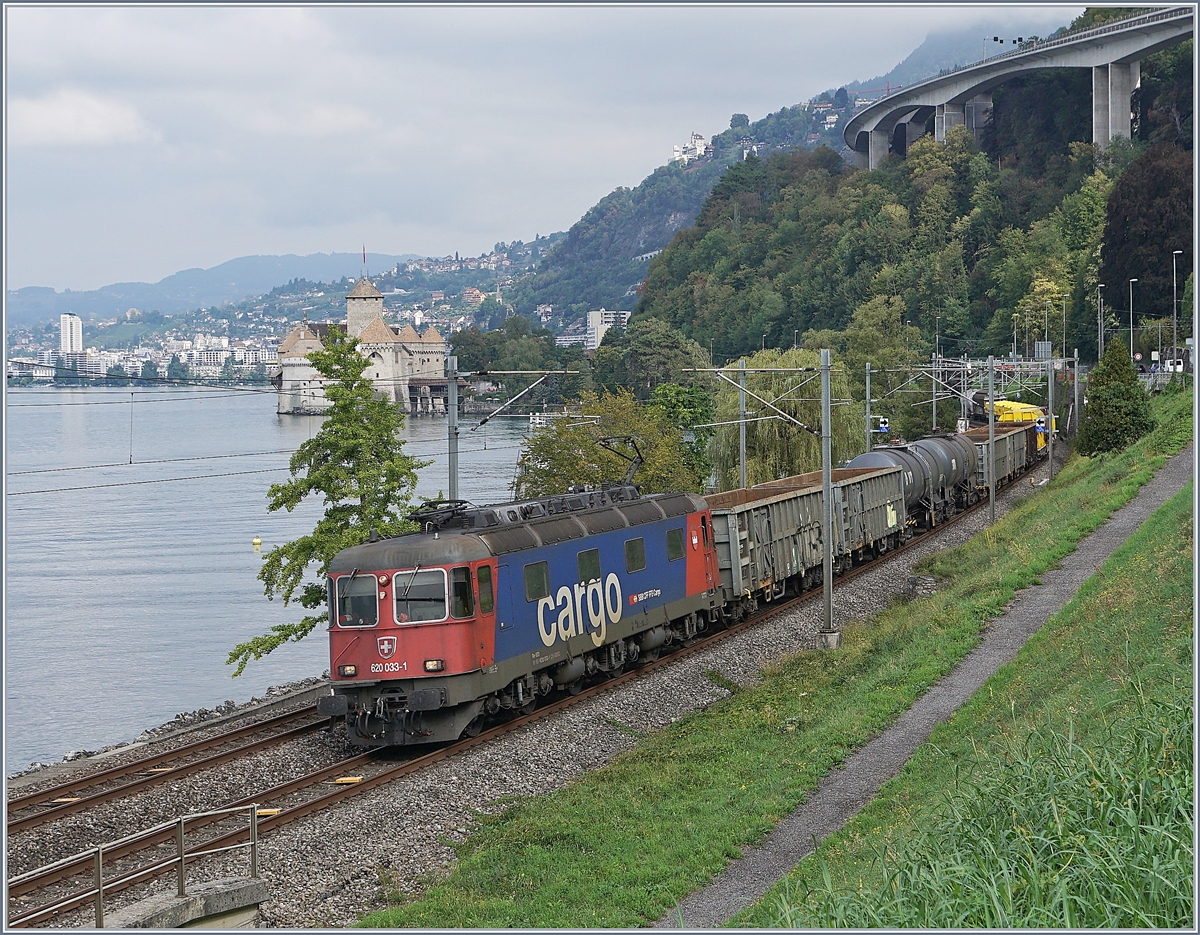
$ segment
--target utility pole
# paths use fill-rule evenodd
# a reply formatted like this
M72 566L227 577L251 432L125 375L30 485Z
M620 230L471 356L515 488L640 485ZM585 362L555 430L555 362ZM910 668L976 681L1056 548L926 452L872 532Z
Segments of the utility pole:
M1053 357L1048 361L1047 414L1047 435L1049 470L1048 480L1052 482L1054 475L1054 427L1055 423L1054 414L1054 381L1055 369Z
M746 408L745 375L746 360L743 356L739 361L739 449L740 485L743 489L747 487L746 451Z
M458 482L459 478L458 459L459 454L458 406L457 381L457 356L451 355L446 358L447 388L448 444L448 499L453 500L459 499Z
M995 464L994 449L995 427L994 405L995 399L995 375L994 356L989 355L988 362L988 424L989 428L988 457L988 471L989 501L991 522L995 523Z
M1133 311L1133 283L1138 282L1137 278L1129 279L1129 310L1130 332L1130 357L1132 362L1134 353L1134 334Z
M872 449L872 443L871 438L872 432L871 409L871 364L867 361L865 371L865 403L866 409L865 432L866 452L869 453Z
M1080 381L1079 358L1078 348L1075 348L1074 355L1074 380L1073 391L1074 395L1073 402L1075 433L1077 436L1079 421L1081 416L1080 405Z
M934 358L934 369L929 375L929 383L931 391L929 395L930 401L934 406L934 419L932 419L932 431L937 431L937 356L935 353Z
M1104 353L1104 334L1102 304L1102 295L1101 291L1106 285L1102 283L1098 283L1097 288L1098 331L1098 360L1102 358Z
M1060 346L1062 355L1064 358L1066 355L1066 313L1068 294L1060 294L1063 301L1062 334L1062 342Z
M833 585L833 559L834 537L833 528L831 426L830 350L821 349L821 373L822 411L821 435L823 510L822 526L823 550L823 585L824 613L822 627L818 636L820 648L833 649L840 647L841 634L834 629L832 605Z
M1177 286L1176 257L1183 252L1180 250L1175 250L1172 254L1173 284L1173 297L1172 312L1173 330L1172 353L1172 362L1178 357L1177 311Z

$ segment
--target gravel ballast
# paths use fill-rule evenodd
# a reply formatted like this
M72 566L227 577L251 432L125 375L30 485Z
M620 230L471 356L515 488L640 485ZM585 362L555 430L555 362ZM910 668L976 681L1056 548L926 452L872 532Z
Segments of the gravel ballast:
M730 694L704 675L712 669L739 685L752 683L767 662L816 644L822 613L821 601L811 601L650 674L594 696L576 706L272 832L259 842L260 869L271 895L262 908L261 927L347 927L366 912L385 907L389 893L405 901L419 895L430 882L444 876L455 859L451 844L463 840L474 826L474 813L499 811L511 799L552 792L634 746L636 735L659 729ZM338 734L319 732L293 741L265 753L183 778L170 785L14 837L9 843L9 875L182 813L216 807L293 776L325 766L350 753ZM987 506L948 529L879 564L834 592L835 617L841 622L866 618L887 607L895 597L913 593L912 564L925 555L964 542L988 524ZM188 868L188 882L246 875L247 859L244 850ZM1033 488L1026 479L999 493L996 513L1002 515ZM92 925L90 913L75 913L56 924ZM131 902L129 894L113 894L112 909ZM155 891L173 889L173 879L155 885ZM155 752L144 746L129 756ZM106 768L115 761L109 758L94 768ZM1045 478L1045 465L1034 476Z

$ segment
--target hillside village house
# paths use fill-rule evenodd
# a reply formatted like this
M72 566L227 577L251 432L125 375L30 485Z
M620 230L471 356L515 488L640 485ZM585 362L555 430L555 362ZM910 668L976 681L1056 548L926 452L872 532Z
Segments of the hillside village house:
M447 388L444 365L447 348L446 342L432 325L422 334L408 324L397 334L383 320L383 295L365 278L361 278L347 296L347 314L345 325L348 334L359 339L358 350L371 361L365 374L383 397L400 404L410 413L444 413ZM324 348L323 340L328 336L329 322L312 323L304 321L288 335L278 348L280 369L272 378L278 394L277 412L281 414L316 414L328 408L329 402L324 393L325 380L306 358L307 353Z

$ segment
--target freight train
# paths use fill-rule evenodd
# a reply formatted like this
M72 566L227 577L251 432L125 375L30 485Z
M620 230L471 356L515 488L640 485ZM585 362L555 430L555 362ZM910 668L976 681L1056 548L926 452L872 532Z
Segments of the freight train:
M332 693L318 699L318 713L344 718L350 742L364 746L438 743L476 734L490 721L533 710L540 699L559 693L577 693L587 680L614 676L708 630L735 624L760 606L819 585L822 573L822 488L820 471L705 497L683 492L643 495L628 481L516 502L477 506L461 501L436 501L411 514L420 531L371 541L342 551L331 563L327 577ZM833 561L835 574L888 552L985 496L989 485L986 429L875 448L833 471ZM1034 425L997 426L995 456L997 486L1010 482L1041 456Z

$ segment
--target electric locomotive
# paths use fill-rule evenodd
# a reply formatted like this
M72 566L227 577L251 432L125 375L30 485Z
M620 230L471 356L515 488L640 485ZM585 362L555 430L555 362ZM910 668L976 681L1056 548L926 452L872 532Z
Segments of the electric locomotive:
M342 551L329 566L328 583L331 694L318 699L318 713L344 717L351 742L362 745L433 743L476 734L490 717L533 709L539 697L558 692L577 693L588 675L620 673L626 664L654 658L670 642L691 638L719 618L719 590L710 514L702 498L685 492L642 496L633 484L622 483L589 490L575 488L563 495L478 507L463 501L437 501L410 515L421 531L372 541Z

